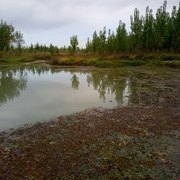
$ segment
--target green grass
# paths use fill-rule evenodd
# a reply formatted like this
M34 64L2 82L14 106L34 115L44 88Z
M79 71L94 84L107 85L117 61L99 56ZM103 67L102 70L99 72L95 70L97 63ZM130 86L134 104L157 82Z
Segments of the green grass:
M174 68L180 68L180 60L167 60L169 61L165 60L167 61L158 61L157 60L156 65L160 66L164 66Z
M165 66L173 68L180 68L180 56L179 54L167 53L158 53L160 54L154 53L143 53L145 54L139 53L135 54L135 53L110 54L88 54L84 53L70 54L60 54L52 55L48 53L24 53L20 55L5 55L0 57L0 64L18 64L27 62L31 62L39 60L47 60L51 65L72 66L94 66L102 68L106 68L125 67L125 66L129 67L133 67L145 65L149 66L153 65L160 66Z
M96 63L96 67L107 68L111 68L120 67L129 66L133 67L140 66L145 64L145 62L141 60L110 60L112 61L108 60L104 60L106 61L97 61Z
M104 68L111 68L115 67L113 61L108 60L106 61L97 61L95 66L97 67Z
M0 59L0 63L7 64L18 64L24 62L29 62L33 61L33 58L29 56L12 56L6 57L8 56L4 57L1 57Z

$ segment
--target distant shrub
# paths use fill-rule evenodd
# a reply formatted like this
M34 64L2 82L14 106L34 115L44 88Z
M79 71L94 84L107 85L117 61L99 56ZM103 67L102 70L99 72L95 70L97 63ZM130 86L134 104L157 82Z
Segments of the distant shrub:
M4 63L8 61L4 59L0 59L0 63Z
M123 66L131 66L135 67L136 66L140 66L145 64L145 62L141 60L126 60L122 61Z
M162 65L169 67L176 68L180 68L180 61L179 60L176 60L172 61L167 61L161 62L161 66Z
M96 66L96 62L98 61L94 60L84 60L83 63L83 65L88 66Z
M143 60L145 56L141 54L137 54L136 56L135 54L135 59L139 60Z
M161 54L159 57L160 60L169 61L176 60L180 60L180 54L175 54L169 53L171 54Z
M100 61L96 62L96 67L107 68L121 67L126 66L134 66L132 67L143 65L145 64L145 62L141 60L116 60L108 61L110 60L106 60L104 61Z
M59 63L57 59L54 59L50 61L50 64L53 65L59 65Z
M49 54L43 53L36 53L38 54L33 54L33 59L36 60L48 60L52 58L53 57Z
M111 61L97 61L96 63L96 67L105 68L110 68L114 67L113 62Z
M151 60L156 59L158 58L154 55L148 54L146 56L145 54L143 60Z
M174 55L162 55L160 58L165 61L169 61L176 60L176 56Z

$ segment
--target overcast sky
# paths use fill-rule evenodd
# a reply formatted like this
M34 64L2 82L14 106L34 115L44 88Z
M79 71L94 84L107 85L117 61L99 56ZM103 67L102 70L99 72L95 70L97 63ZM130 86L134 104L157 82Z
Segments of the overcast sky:
M23 33L26 44L34 43L38 42L41 44L45 44L49 45L51 43L58 46L69 45L69 40L70 36L74 35L78 35L79 44L82 46L86 43L88 37L92 37L92 33L96 30L98 31L105 26L109 29L115 30L118 25L119 19L126 23L127 29L130 27L130 15L132 15L135 8L137 7L140 11L141 14L144 14L146 6L150 6L154 10L154 14L157 9L162 5L164 0L0 0L0 19L6 20L8 23L12 23L15 28ZM168 10L170 13L174 5L178 6L180 0L168 0Z

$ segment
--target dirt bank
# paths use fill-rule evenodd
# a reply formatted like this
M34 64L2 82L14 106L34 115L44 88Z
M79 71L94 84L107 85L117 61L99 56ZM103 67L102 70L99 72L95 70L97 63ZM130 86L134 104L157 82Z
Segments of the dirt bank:
M13 179L13 180L20 179L74 179L131 179L135 180L144 179L178 179L179 171L180 154L178 154L179 150L180 134L180 109L176 108L165 108L155 106L147 107L140 107L131 107L108 109L96 108L88 110L68 116L61 116L57 121L53 121L46 123L38 123L30 127L20 129L10 132L5 132L0 134L0 179L6 180Z

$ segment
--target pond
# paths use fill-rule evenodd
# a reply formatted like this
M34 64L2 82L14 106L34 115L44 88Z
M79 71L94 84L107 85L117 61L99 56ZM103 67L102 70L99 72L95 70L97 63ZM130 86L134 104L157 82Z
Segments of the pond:
M48 66L33 66L31 67L9 68L1 68L0 73L0 130L19 127L25 124L46 121L53 119L61 115L69 114L93 107L103 107L107 108L119 106L126 106L130 103L129 98L131 93L129 77L115 76L110 73L104 73L104 71L99 71L95 69L84 68L83 70L76 68L51 68Z
M57 68L46 65L36 65L27 67L23 66L16 68L8 67L0 68L0 131L19 127L24 125L56 119L59 115L66 115L84 110L89 108L98 107L110 108L120 106L128 106L133 104L148 105L176 106L179 105L179 101L177 97L179 90L179 86L177 86L177 80L174 76L175 83L177 88L173 88L172 80L163 80L156 77L152 79L151 75L140 72L136 73L129 71L121 71L117 69L110 69L84 68ZM169 93L173 91L173 95Z

